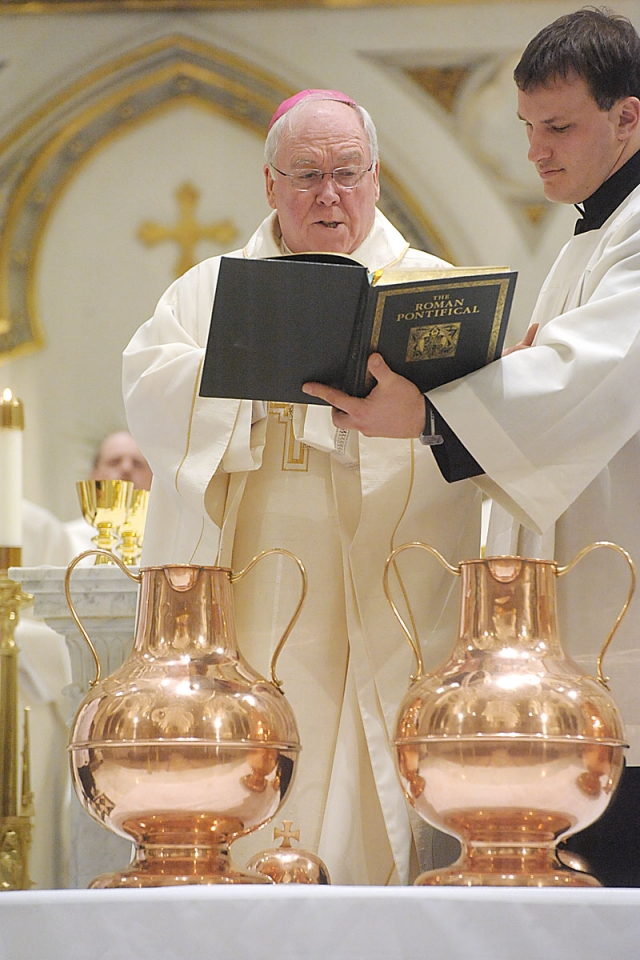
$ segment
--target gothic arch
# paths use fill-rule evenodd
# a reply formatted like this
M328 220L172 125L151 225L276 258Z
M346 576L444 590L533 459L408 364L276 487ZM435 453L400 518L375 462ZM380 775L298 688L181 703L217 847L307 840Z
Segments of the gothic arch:
M33 292L43 231L61 194L80 166L104 145L156 112L189 102L213 110L263 136L276 105L293 91L281 81L230 53L184 36L172 35L144 45L96 68L69 86L23 120L19 126L0 143L0 183L5 184L0 199L0 355L18 355L42 345L43 337ZM382 169L380 205L414 245L447 256L434 228L406 188Z

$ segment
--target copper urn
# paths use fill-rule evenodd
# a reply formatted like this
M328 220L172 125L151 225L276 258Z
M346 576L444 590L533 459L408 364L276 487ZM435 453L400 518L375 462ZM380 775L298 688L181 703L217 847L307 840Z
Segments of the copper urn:
M397 548L388 559L384 577L385 593L416 656L417 670L399 711L394 738L397 769L407 800L425 821L460 840L463 852L452 866L425 872L415 881L418 885L595 886L599 881L584 871L572 870L557 858L557 842L587 827L602 815L611 800L622 771L625 745L621 718L601 670L602 658L631 599L636 576L630 556L614 543L590 544L566 568L549 561L507 556L464 561L454 568L426 543L408 543ZM597 659L597 677L585 676L560 643L556 614L556 581L595 547L609 547L624 555L631 572L630 594ZM423 548L435 556L452 574L461 576L461 609L458 635L449 659L432 673L425 673L420 649L389 594L388 572L400 552L410 547Z
M75 612L70 591L70 577L76 562L96 551L85 551L68 566L64 587L72 615L96 659L96 677L72 724L69 747L73 784L83 806L94 819L134 844L134 858L127 868L95 878L92 888L271 882L269 877L234 866L229 852L229 843L267 823L279 810L292 784L300 742L295 717L275 675L276 660L299 613L306 593L306 574L300 561L286 550L267 550L237 574L225 568L176 564L143 568L136 574L113 556L125 574L141 583L133 651L121 667L106 679L100 679L100 663L87 633ZM243 659L237 645L231 584L272 552L283 554L297 562L302 579L301 598L271 660L271 681L266 680Z

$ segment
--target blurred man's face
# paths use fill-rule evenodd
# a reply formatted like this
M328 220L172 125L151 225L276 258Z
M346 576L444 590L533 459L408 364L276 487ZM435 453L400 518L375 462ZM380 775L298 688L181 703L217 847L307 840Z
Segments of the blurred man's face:
M361 244L373 225L376 203L379 196L378 167L377 162L353 188L340 187L332 177L325 176L319 184L306 191L295 190L289 178L276 172L268 165L264 168L268 203L277 211L284 242L292 252L326 252L350 254ZM303 106L294 118L291 130L282 133L274 165L285 174L313 169L327 173L343 167L366 169L372 164L368 141L358 115L352 107L341 102L313 100Z
M565 203L580 203L592 195L628 158L625 151L627 139L621 122L625 101L620 99L608 112L600 109L582 78L574 75L533 89L528 92L518 91L518 115L526 124L529 146L528 158L533 162L543 182L545 195L549 200Z
M152 472L148 463L141 453L133 438L128 432L118 432L107 437L102 443L96 464L92 472L91 479L98 480L120 479L133 481L135 489L150 489L152 476Z

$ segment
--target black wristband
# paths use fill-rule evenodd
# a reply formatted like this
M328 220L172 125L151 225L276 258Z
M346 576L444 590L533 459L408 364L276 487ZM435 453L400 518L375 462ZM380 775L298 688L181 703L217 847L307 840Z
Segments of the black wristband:
M440 434L436 433L436 427L434 410L426 395L424 396L425 404L425 427L419 439L422 444L430 446L435 446L443 444L445 438Z

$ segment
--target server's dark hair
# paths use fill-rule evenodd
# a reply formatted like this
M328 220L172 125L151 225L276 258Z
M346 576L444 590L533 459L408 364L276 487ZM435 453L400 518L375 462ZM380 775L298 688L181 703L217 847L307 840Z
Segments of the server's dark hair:
M631 96L640 97L640 38L630 19L613 13L605 8L586 7L559 18L541 30L528 44L514 72L514 79L519 89L526 92L560 79L576 75L584 80L599 108L608 111L619 99Z

